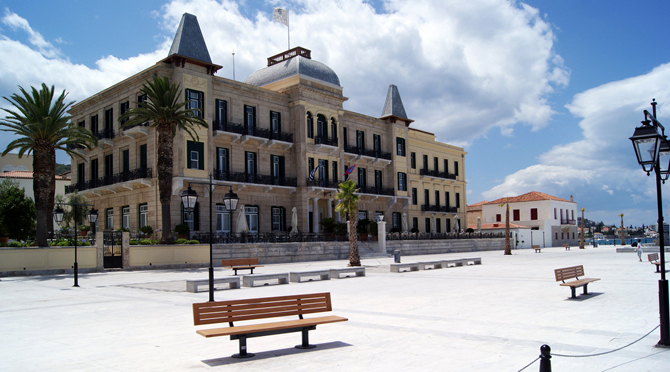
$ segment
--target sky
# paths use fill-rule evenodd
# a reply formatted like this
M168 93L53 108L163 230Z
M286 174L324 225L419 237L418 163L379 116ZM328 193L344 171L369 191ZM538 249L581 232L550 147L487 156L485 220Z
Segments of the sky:
M216 75L233 79L233 51L235 79L242 81L254 71L264 67L268 57L288 49L287 27L272 21L272 8L276 6L290 10L290 47L301 46L312 50L312 58L331 67L338 75L346 97L345 109L379 118L389 85L396 84L413 127L434 133L439 141L464 147L468 204L536 191L575 201L589 219L617 225L622 212L626 226L657 223L655 179L645 174L636 161L630 138L654 97L658 103L658 120L670 124L670 33L668 1L582 0L438 0L276 0L217 0L68 1L0 0L0 96L7 97L18 92L18 86L54 85L58 91L67 90L69 100L80 101L152 65L166 56L183 12L196 14L214 63L224 66ZM670 213L670 189L662 187L664 214ZM14 138L4 132L0 136L0 151ZM69 163L68 155L58 153L58 163ZM0 100L0 108L9 108L7 101Z

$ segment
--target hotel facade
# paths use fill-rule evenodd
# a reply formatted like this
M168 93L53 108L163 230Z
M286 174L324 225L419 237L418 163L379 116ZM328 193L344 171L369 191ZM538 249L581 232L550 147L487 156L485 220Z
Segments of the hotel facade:
M329 217L341 220L334 210L338 185L346 176L356 181L360 189L359 218L377 219L384 215L388 230L417 228L420 232L451 232L465 228L466 210L465 151L461 148L436 141L436 135L412 127L401 100L398 88L391 84L379 117L372 117L343 109L345 98L338 76L327 66L312 59L310 50L298 47L269 58L267 66L253 73L242 82L214 76L221 66L212 63L196 17L184 13L168 56L149 68L73 105L70 111L74 123L89 129L99 138L98 146L90 150L78 149L87 160L72 158L72 182L65 193L79 192L99 210L98 230L126 228L132 231L148 224L155 229L162 226L156 169L156 132L148 124L122 129L117 117L144 100L140 90L143 84L154 77L167 77L171 82L179 84L188 107L197 109L210 128L195 129L199 137L195 142L187 133L177 132L174 141L171 227L184 222L194 231L209 232L209 198L213 197L215 230L220 233L235 232L242 212L251 234L290 230L293 207L297 211L299 231L316 233L321 230L320 221ZM211 173L215 187L211 196L207 186L191 184L200 197L194 213L184 213L179 197L191 182L208 182ZM238 210L231 214L223 206L223 197L230 187L240 198ZM343 174L355 165L350 175Z

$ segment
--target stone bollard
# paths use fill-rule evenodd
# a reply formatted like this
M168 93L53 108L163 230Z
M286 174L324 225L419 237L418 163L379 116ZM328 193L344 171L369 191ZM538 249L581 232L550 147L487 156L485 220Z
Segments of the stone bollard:
M539 372L551 372L551 356L550 352L551 350L549 346L545 344L541 346L540 351L541 351L540 358L540 363Z

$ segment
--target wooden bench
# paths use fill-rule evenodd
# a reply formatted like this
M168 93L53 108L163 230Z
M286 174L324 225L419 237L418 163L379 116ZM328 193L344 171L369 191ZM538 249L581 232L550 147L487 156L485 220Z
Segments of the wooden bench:
M576 298L575 289L578 287L583 287L583 294L587 296L587 287L589 283L594 282L600 280L599 278L586 278L578 279L584 276L584 272L583 265L568 267L559 269L555 269L555 275L556 281L562 281L561 286L569 286L571 290L572 298ZM565 280L573 278L577 280L571 281L566 283Z
M650 253L652 254L648 254L648 259L650 263L656 265L656 272L659 273L660 271L661 262L659 260L659 254L657 253Z
M198 287L202 285L209 285L209 279L199 279L195 280L186 280L186 290L189 292L198 293ZM236 289L240 287L240 277L225 277L221 278L214 278L214 284L228 283L230 289Z
M466 261L465 264L463 259L456 259L454 260L443 260L444 266L445 268L449 268L451 266L455 267L458 266L465 266L463 265L468 263Z
M263 265L259 265L258 258L244 258L240 259L222 259L222 267L229 269L234 269L234 275L237 275L237 270L249 269L252 275L254 268L259 267L263 267Z
M361 266L359 267L350 267L342 268L330 269L331 278L341 279L342 278L339 274L343 274L354 273L357 277L361 276L365 276L365 267ZM346 275L345 278L350 276Z
M330 270L317 270L315 271L291 272L289 274L290 278L290 282L300 283L302 277L309 277L308 281L312 281L314 277L318 277L322 280L330 280L331 278L330 274Z
M288 284L289 278L289 273L272 273L270 274L254 274L246 275L242 276L242 285L245 287L253 287L256 281L262 281L267 282L263 285L269 285L268 281L275 280L275 278L278 282L278 284Z
M426 262L419 262L419 269L421 270L438 269L442 269L443 267L443 261L430 261Z
M247 352L247 338L295 332L302 332L302 343L295 348L306 349L317 347L309 344L308 331L316 329L316 325L338 322L347 321L347 318L332 315L309 318L302 318L306 314L319 313L332 311L330 293L317 293L286 296L199 303L193 303L194 326L221 323L229 323L228 327L196 330L196 332L205 337L230 336L230 340L239 340L239 353L231 356L235 358L248 358L255 355ZM286 320L239 326L234 323L251 320L259 320L277 317L287 317L294 316L299 319Z
M561 245L567 250L565 251L570 250L570 248L571 248L569 244L565 243Z
M532 249L536 250L535 251L535 253L541 253L541 249L539 245L532 245Z
M390 270L392 272L398 273L402 272L415 271L419 271L419 263L391 263ZM406 270L401 270L404 269Z

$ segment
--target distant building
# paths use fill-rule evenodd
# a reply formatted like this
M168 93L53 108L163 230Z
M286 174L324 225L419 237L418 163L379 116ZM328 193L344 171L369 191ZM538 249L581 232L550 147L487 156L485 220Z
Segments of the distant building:
M467 224L468 228L472 228L477 231L477 224L479 218L480 223L483 223L482 214L482 205L489 202L487 201L483 201L474 204L468 205L466 209L467 211Z
M19 183L19 187L24 189L26 197L32 198L34 201L33 182L33 171L11 171L9 172L4 172L0 173L0 177L5 178L9 178ZM70 184L71 181L69 177L67 177L60 175L56 175L56 185L55 194L65 195L65 186Z
M28 155L24 154L20 159L17 154L13 153L9 153L4 156L0 156L0 168L2 172L21 171L33 171L33 160L32 155Z
M531 227L529 226L520 225L510 222L510 235L512 248L532 248L531 243ZM482 233L505 233L506 226L504 221L500 223L490 223L482 224L481 227ZM473 225L468 224L468 228L471 228L477 232L477 222Z
M603 233L599 232L596 232L593 234L593 238L596 240L603 240L604 238L604 237Z
M579 241L575 216L577 212L577 204L572 199L568 200L539 192L534 191L519 196L502 198L482 204L482 224L499 223L505 224L505 213L504 204L509 203L510 213L510 222L524 226L529 226L532 230L530 240L533 245L548 246L560 246L564 244L577 245Z

